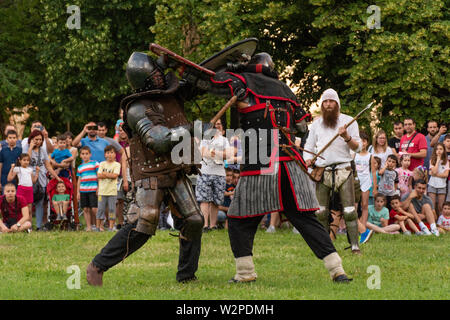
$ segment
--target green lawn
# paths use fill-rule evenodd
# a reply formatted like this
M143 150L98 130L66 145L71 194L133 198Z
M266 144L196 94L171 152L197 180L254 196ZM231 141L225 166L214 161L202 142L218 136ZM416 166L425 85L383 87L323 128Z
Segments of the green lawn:
M348 245L345 236L339 236L335 244L343 260L344 268L354 281L348 285L332 283L321 261L314 256L302 238L286 229L273 234L258 231L255 242L254 257L258 279L254 284L228 284L227 280L234 276L234 263L226 230L217 231L204 234L202 252L197 274L199 281L187 284L180 284L175 281L175 276L178 258L178 240L170 236L168 231L160 231L132 256L105 273L103 288L90 287L85 280L86 266L97 252L103 247L113 234L108 232L100 233L72 232L34 232L30 234L0 234L0 299L164 299L172 300L185 299L234 299L271 299L280 300L317 299L448 299L450 274L449 265L450 235L432 236L374 235L368 243L362 246L363 256L353 256L349 250L344 250ZM70 265L78 265L81 270L80 289L67 289L66 281L72 275L65 271ZM379 266L381 276L380 289L368 289L367 282L372 275L366 272L371 265Z

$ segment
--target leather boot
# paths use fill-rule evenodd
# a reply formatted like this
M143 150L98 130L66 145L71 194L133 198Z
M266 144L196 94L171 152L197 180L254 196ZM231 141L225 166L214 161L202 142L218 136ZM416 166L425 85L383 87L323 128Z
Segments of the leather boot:
M86 276L88 284L92 285L93 286L102 286L103 282L102 283L103 271L98 268L91 262L88 266L87 269Z

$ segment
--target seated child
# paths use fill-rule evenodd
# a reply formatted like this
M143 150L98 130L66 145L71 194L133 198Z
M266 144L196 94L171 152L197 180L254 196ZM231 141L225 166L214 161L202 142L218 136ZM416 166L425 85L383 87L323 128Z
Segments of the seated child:
M416 226L414 222L414 215L406 211L401 208L401 199L399 195L395 195L391 197L391 209L389 214L390 218L389 221L389 225L398 224L405 235L409 235L412 233L406 229L406 223L411 230L413 230L416 235L421 235L423 234Z
M52 198L53 206L57 214L57 221L63 220L67 220L67 213L70 202L70 195L65 193L66 191L66 187L64 182L58 182L56 188L56 192L53 196Z
M443 209L442 213L439 217L437 222L437 226L440 233L449 233L450 231L450 201L449 203L448 201L443 204Z
M386 203L386 197L378 192L374 199L374 205L369 205L368 212L369 210L368 222L367 220L366 227L371 230L377 233L392 234L398 234L400 229L400 225L396 224L389 225L389 210L385 207Z

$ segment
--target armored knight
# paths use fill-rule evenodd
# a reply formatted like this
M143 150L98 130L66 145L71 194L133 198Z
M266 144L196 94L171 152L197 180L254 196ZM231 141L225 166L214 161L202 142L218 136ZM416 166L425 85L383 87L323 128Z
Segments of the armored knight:
M121 107L124 112L124 129L130 137L131 164L130 165L131 177L136 189L135 201L130 206L128 213L128 224L121 228L87 267L87 279L89 284L101 287L103 273L143 246L155 233L159 220L161 202L169 203L174 220L175 228L180 230L180 244L178 270L176 277L177 281L184 282L195 280L201 246L202 229L204 221L189 180L186 175L197 171L196 165L176 165L171 161L170 150L187 131L192 131L193 126L186 118L183 107L183 101L190 91L171 71L164 75L162 66L144 53L134 52L129 59L126 71L127 79L135 92L122 100Z
M279 80L271 56L266 53L257 53L250 60L235 64L229 64L225 70L219 71L211 79L207 89L210 93L229 98L233 95L237 96L237 104L240 115L241 128L246 132L253 130L257 136L244 137L243 146L257 144L257 149L243 147L245 161L241 166L241 177L235 190L235 194L228 211L228 229L231 247L236 262L236 273L229 282L246 282L255 281L257 277L252 257L254 237L263 215L277 211L284 212L287 218L301 234L316 256L323 261L332 279L337 282L348 282L349 280L343 269L341 259L337 253L326 230L317 219L315 213L319 208L313 184L308 175L307 168L300 151L294 145L294 134L303 135L307 130L306 122L310 116L300 106L294 94L287 85ZM258 156L265 147L270 155L268 163ZM197 80L192 77L191 82L195 84ZM201 88L205 88L203 80Z

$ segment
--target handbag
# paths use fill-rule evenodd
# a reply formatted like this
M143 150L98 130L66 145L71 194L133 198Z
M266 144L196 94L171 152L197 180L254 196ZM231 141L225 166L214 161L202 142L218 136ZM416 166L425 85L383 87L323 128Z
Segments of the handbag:
M37 182L33 184L33 200L34 202L38 202L44 198L45 192L45 188L40 185L39 180ZM37 166L38 164L38 167L41 159L40 156L40 149L39 149Z

